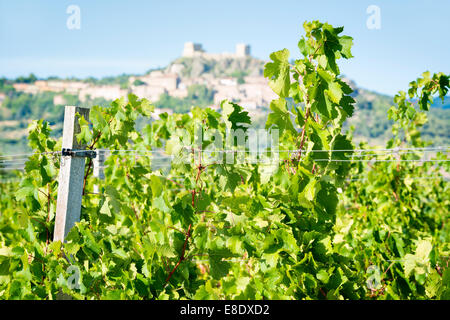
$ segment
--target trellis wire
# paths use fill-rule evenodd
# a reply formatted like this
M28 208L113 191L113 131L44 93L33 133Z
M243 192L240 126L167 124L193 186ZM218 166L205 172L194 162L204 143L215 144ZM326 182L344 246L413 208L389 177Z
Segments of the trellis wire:
M182 147L190 151L201 152L213 152L228 153L251 152L274 152L287 152L291 153L308 152L315 152L319 153L324 152L350 152L359 152L357 153L366 152L374 152L397 153L405 151L413 151L432 152L436 152L448 149L450 148L450 146L426 147L402 148L376 149L342 149L320 150L309 150L303 149L301 150L297 149L293 150L285 149L273 149L267 148L267 150L254 150L232 150L234 149L226 150L220 150L200 149L187 146Z
M308 152L392 152L394 153L400 151L421 151L425 152L445 150L446 149L450 149L450 146L438 146L434 147L403 147L380 149L342 149L320 150L311 150ZM118 149L97 149L97 151L106 152L131 153L154 153L161 152L161 149L151 150ZM24 157L36 155L49 154L61 154L61 151L50 151L52 152L29 153L18 154L4 155L0 155L0 158L17 157ZM182 148L190 150L206 152L243 152L247 150L210 150L198 149L187 146L185 146ZM268 152L288 152L295 153L302 152L306 152L309 150L298 150L300 149L292 150L275 149L273 150L269 149ZM85 152L85 150L71 150L75 153L80 152Z
M450 179L446 178L442 176L438 177L427 176L425 177L403 177L398 179L402 180L402 181L407 179L414 180L432 180L448 182L450 181ZM364 178L354 178L346 179L346 181L365 181L369 179L366 177Z
M428 162L450 162L450 159L352 159L312 159L312 161L317 162L349 162L353 163L362 162L370 163L381 162L394 162L398 163L403 162L417 162L421 163ZM242 165L257 165L264 166L269 165L267 166L273 165L271 166L281 165L277 162L255 162L257 163L249 162L236 163ZM22 164L23 166L19 168L3 167L0 166L0 170L23 170L25 163L18 163L14 165ZM159 169L166 166L170 163L163 163L159 164L154 162L153 165L149 165L150 167L160 165ZM216 164L229 165L229 163L211 163ZM103 166L100 168L106 168L109 166ZM139 165L142 167L147 167L145 166ZM136 165L132 167L137 167ZM284 159L280 159L281 161Z
M425 153L442 151L450 148L450 146L437 146L435 147L401 147L381 149L343 149L321 150L309 150L313 153L324 153L322 152L333 153L337 152L360 153L358 154L353 154L351 159L312 159L312 161L319 162L410 162L449 162L449 159L357 159L353 159L354 158L386 156L391 155L401 155L419 152ZM61 154L61 151L55 151L51 152L30 153L7 155L0 155L0 164L4 165L0 170L22 170L29 156L38 155ZM130 154L135 157L149 157L154 160L163 160L174 159L175 155L165 155L162 149L153 150L115 149L98 149L97 151L111 154L116 153L121 153ZM290 150L272 149L254 151L242 150L210 150L196 149L192 147L185 146L184 149L190 151L208 153L236 153L243 152L260 154L269 153L293 153L306 152L306 150ZM245 162L241 164L277 165L274 163L262 163L257 161L256 163L252 162ZM84 152L84 150L73 150L74 153L80 152ZM106 166L100 167L105 168Z

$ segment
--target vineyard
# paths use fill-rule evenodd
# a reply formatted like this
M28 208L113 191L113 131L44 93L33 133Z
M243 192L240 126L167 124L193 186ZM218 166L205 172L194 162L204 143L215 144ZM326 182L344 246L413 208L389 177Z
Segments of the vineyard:
M352 59L352 37L342 34L344 28L313 21L304 23L304 34L297 45L303 58L293 61L287 48L273 53L264 68L264 75L279 98L272 101L265 131L254 131L248 113L238 104L225 100L218 110L194 107L189 114L166 114L138 129L136 123L140 118L149 119L154 109L150 102L132 95L116 100L109 107L91 106L88 117L78 114L77 142L89 151L104 150L108 154L102 166L103 176L93 175L93 158L87 158L82 183L81 218L61 241L54 241L60 169L67 156L62 154L62 139L51 138L49 125L45 120L34 121L29 128L28 142L33 151L30 155L0 155L0 298L5 299L253 299L450 299L449 146L435 146L421 138L420 129L427 121L427 112L434 99L445 99L450 86L448 74L426 72L410 83L407 91L398 93L386 117L395 122L391 138L384 147L370 148L366 143L352 143L352 128L344 133L343 122L355 112L351 87L340 78L339 59ZM19 159L26 159L23 170L13 166Z

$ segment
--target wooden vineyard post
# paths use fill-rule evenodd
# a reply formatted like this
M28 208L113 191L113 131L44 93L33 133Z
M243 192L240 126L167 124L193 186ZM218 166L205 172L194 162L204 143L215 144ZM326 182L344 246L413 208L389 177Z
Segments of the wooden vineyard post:
M63 133L62 150L60 170L58 179L59 180L54 233L53 240L63 242L72 227L80 220L84 175L86 156L95 157L95 151L79 152L87 147L78 143L76 136L80 131L77 114L78 113L88 121L89 119L89 109L72 106L65 106Z

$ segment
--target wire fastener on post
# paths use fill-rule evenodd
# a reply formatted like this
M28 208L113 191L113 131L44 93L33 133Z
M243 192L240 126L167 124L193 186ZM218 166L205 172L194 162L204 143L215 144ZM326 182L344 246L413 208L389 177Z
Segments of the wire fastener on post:
M84 157L91 158L91 159L96 158L97 152L98 151L92 150L74 150L67 148L62 148L62 156L80 157Z

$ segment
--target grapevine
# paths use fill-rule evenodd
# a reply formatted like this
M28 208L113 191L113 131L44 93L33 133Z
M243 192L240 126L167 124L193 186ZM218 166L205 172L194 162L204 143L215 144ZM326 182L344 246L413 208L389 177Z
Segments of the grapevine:
M190 114L161 114L158 120L149 120L155 110L150 102L131 94L106 107L92 106L88 121L80 116L80 132L76 138L91 150L109 149L102 180L92 175L92 161L88 160L84 175L81 219L69 233L64 243L51 241L54 225L60 163L61 139L51 138L49 124L41 119L30 126L28 140L34 154L27 160L18 188L11 183L0 183L0 296L5 299L57 299L64 295L77 299L450 299L449 242L449 188L441 174L450 168L446 152L436 152L432 162L414 163L405 160L420 160L431 142L421 140L419 128L426 122L426 114L434 94L444 99L449 89L449 76L426 73L410 84L409 90L398 94L388 115L394 122L393 137L385 147L398 152L367 152L360 158L386 160L382 162L358 161L358 149L367 150L368 146L362 142L357 149L352 141L352 132L343 132L343 123L353 114L355 101L350 87L342 78L338 64L340 59L351 59L353 38L342 34L343 28L312 20L303 24L305 34L297 43L302 57L292 61L288 49L273 52L263 71L278 98L272 101L266 125L267 132L278 137L277 151L265 145L260 161L246 161L249 150L228 133L241 132L247 139L251 129L251 119L246 111L236 103L224 99L219 109L192 107ZM433 180L413 180L425 176L434 176ZM171 165L158 168L158 160ZM401 152L402 148L411 148L412 152ZM146 124L138 130L137 122Z

